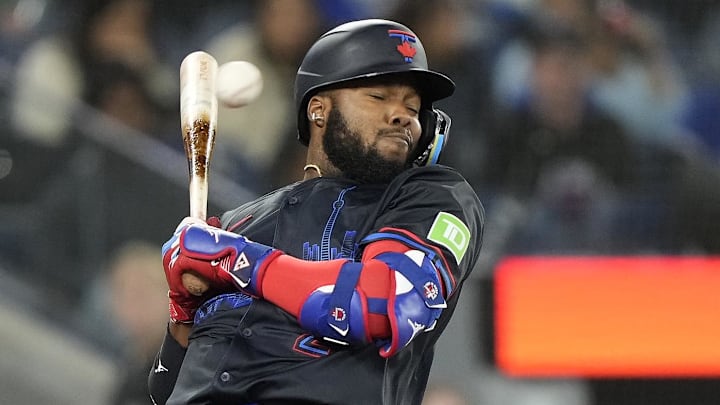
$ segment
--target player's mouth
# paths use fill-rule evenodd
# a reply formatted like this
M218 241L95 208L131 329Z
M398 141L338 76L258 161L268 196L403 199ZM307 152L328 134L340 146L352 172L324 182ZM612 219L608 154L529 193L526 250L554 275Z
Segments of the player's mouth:
M403 131L397 131L391 132L381 133L381 136L398 139L404 142L407 146L410 151L414 143L414 141L411 135L409 130L405 130Z

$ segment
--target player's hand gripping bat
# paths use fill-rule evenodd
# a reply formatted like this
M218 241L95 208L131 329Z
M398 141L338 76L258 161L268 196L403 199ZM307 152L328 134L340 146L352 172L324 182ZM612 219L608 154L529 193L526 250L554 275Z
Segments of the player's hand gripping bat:
M186 56L180 67L180 104L181 124L184 148L188 160L189 176L189 192L190 216L205 221L207 216L208 188L209 167L215 142L218 103L215 92L216 80L218 65L214 57L204 51L196 51ZM187 272L182 275L183 286L192 294L199 296L209 289L209 283L192 272Z

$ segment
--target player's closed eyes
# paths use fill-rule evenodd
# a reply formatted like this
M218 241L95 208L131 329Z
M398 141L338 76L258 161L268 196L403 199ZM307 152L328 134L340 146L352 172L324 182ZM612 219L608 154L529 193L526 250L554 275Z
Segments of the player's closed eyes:
M378 93L371 93L370 92L369 97L375 100L382 101L386 99L385 95ZM406 105L407 110L411 112L413 115L417 116L419 112L419 107L418 107L414 105Z

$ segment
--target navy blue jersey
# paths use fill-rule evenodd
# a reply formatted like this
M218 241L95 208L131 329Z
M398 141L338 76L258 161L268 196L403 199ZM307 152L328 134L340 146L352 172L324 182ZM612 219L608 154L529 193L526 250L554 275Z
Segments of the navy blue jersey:
M359 261L365 244L384 239L395 240L437 256L438 269L446 289L447 306L434 329L417 337L395 355L387 359L380 356L376 344L360 346L338 346L316 338L301 328L294 316L268 302L238 294L227 294L211 300L199 310L187 353L169 337L158 357L163 369L182 366L170 403L351 404L420 404L433 360L433 347L449 320L457 302L462 285L476 263L480 251L484 219L483 208L474 191L455 170L441 166L409 169L387 185L360 185L348 180L328 178L317 178L289 185L222 215L222 226L254 241L272 246L298 258L314 261L344 258ZM169 395L177 369L159 373L151 372L151 391L158 404Z

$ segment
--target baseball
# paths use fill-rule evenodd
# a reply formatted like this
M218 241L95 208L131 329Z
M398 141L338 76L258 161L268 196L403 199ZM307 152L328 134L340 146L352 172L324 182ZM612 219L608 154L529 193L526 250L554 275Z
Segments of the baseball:
M222 64L218 69L216 83L216 96L219 102L225 106L231 108L237 108L242 107L251 103L260 95L263 87L263 81L261 71L253 64L246 61L233 61Z

